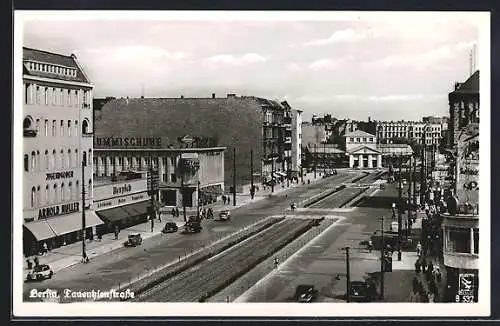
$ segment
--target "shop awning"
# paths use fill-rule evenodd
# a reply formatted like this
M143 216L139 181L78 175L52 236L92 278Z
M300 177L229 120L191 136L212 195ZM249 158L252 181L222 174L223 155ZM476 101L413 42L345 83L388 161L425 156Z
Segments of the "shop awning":
M142 215L146 215L150 206L150 201L141 201L143 202L134 203L118 207L108 209L99 211L97 211L97 214L104 219L111 222L118 221L129 217L133 217Z
M56 217L50 218L46 220L47 223L57 236L63 235L74 231L81 230L82 226L82 212L77 213L69 214ZM91 227L98 225L104 224L104 222L97 216L95 212L90 210L85 210L85 224L86 228Z
M30 231L36 239L38 241L40 241L48 239L57 236L54 232L46 222L45 220L37 220L39 221L29 222L24 224L24 227Z
M120 220L129 216L128 212L127 212L120 207L114 207L116 208L112 208L104 210L96 211L97 215L106 220L111 222Z

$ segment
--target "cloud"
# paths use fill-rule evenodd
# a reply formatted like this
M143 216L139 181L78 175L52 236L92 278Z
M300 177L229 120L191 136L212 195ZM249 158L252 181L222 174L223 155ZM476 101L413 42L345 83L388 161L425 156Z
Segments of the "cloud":
M124 62L133 62L163 59L174 60L182 60L191 56L188 53L181 51L170 52L162 48L137 44L138 45L131 45L108 48L90 48L85 50L88 54L101 56L104 55L112 57L114 60Z
M291 63L287 65L286 68L288 70L296 72L297 71L301 71L302 69L302 68L299 64L295 63Z
M445 94L428 94L416 93L414 94L393 94L378 96L369 96L365 98L365 100L377 102L390 102L409 101L413 101L417 100L419 101L428 100L432 100L448 96Z
M303 46L323 46L331 44L339 43L352 42L357 42L362 40L367 37L367 33L361 32L357 32L352 29L347 29L334 32L329 38L325 38L312 40L303 44Z
M323 59L317 60L309 64L309 67L314 70L319 70L323 69L328 70L335 69L339 68L347 62L353 60L353 56L348 56L350 57L335 59Z
M209 57L205 59L206 62L218 64L225 64L234 65L249 64L266 62L267 58L255 53L247 53L238 57L234 55L230 54L220 54Z

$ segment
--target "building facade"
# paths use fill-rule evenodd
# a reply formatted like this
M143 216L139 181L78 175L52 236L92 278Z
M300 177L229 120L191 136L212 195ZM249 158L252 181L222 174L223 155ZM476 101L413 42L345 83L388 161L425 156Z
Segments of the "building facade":
M357 129L356 131L345 133L345 149L346 153L349 157L349 168L382 168L382 154L377 147L377 137L373 135Z
M396 121L384 122L377 122L377 137L380 143L386 143L399 142L403 139L414 142L417 144L421 144L425 141L426 145L436 145L440 144L443 134L443 126L441 122L436 122L432 123L428 122L402 121ZM425 132L425 140L423 140L424 134Z
M98 137L145 137L162 138L163 148L179 149L184 145L179 140L187 134L191 135L194 139L195 148L227 147L227 152L224 156L224 176L226 185L232 185L234 172L238 191L251 182L253 164L254 182L264 181L270 178L273 170L284 173L292 168L292 132L291 109L287 102L281 102L250 96L237 96L229 93L226 97L217 97L213 94L208 98L189 98L185 97L175 98L109 98L96 100L100 105L96 109L96 132ZM233 166L233 150L235 150L235 163ZM251 163L251 152L253 152L253 162Z
M294 109L292 111L292 170L296 171L300 171L301 168L302 154L302 110Z
M184 206L191 207L202 206L214 202L224 191L224 147L202 148L182 148L176 149L163 147L161 138L152 138L143 145L138 145L138 139L142 142L148 138L119 138L122 144L113 145L111 141L96 137L94 163L94 174L97 181L102 177L107 178L129 172L141 173L145 172L156 176L158 185L150 190L153 192L153 199L158 201L161 206L174 207L182 207L184 197ZM132 148L124 146L124 142L128 143L131 141L135 143ZM191 137L185 135L184 140L188 142Z
M46 242L49 247L55 247L81 240L82 210L86 211L86 237L92 237L96 226L103 223L92 210L92 194L93 120L92 99L93 85L79 65L75 55L68 56L29 48L23 48L23 131L24 169L23 182L24 196L23 201L24 229L23 236L25 254L37 253L42 243ZM86 203L84 208L82 201L82 190L85 191Z

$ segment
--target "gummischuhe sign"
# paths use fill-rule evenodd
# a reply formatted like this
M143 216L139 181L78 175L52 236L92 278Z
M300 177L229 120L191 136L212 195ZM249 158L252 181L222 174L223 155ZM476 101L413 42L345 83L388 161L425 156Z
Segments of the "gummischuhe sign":
M125 137L127 138L119 137L96 137L94 140L94 146L97 148L125 148L129 147L138 148L157 148L162 146L162 139L159 137Z

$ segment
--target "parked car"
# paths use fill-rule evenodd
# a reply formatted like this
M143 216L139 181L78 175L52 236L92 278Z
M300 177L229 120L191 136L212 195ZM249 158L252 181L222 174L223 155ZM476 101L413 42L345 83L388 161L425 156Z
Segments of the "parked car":
M54 274L49 265L45 264L43 264L33 267L33 268L27 275L27 280L30 281L36 280L40 281L48 278L48 279L52 278L53 274Z
M142 238L140 234L131 234L129 235L128 236L128 240L123 244L127 247L134 247L142 244Z
M314 285L307 285L303 284L297 286L296 291L294 297L294 301L301 303L308 303L313 302L317 299L318 291L319 290L315 289Z
M174 233L178 231L178 227L176 223L172 222L167 222L162 230L163 233Z
M376 295L375 290L372 285L364 281L353 281L351 282L350 283L350 300L353 302L370 302L374 300Z
M229 210L223 210L219 212L219 219L225 221L230 220L231 218L231 214Z

